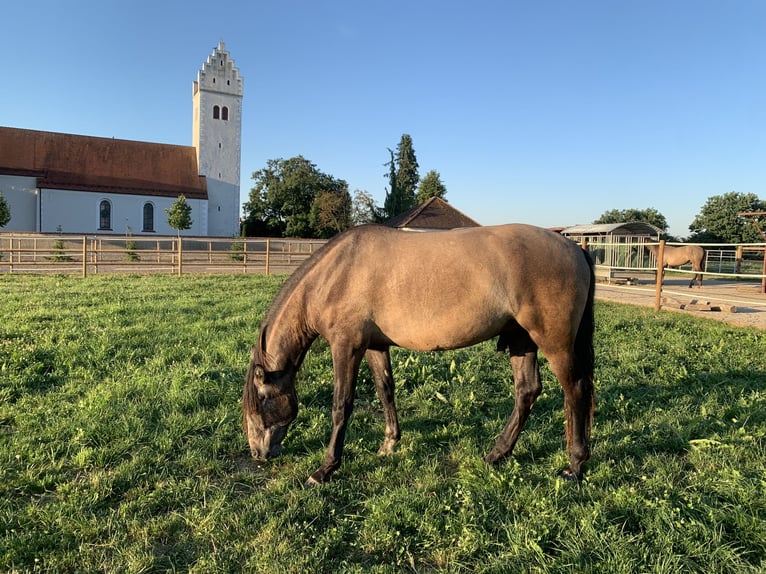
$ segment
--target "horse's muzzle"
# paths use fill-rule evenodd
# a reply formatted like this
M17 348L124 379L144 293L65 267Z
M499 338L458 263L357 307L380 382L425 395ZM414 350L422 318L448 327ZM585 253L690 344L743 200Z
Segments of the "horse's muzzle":
M251 450L252 457L256 460L265 462L269 459L274 458L280 455L283 449L282 445L278 444L266 449L256 448Z

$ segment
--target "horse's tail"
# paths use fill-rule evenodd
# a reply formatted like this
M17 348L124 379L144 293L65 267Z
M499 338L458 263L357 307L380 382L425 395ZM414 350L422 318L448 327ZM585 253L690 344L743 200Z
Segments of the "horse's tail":
M575 371L576 377L582 384L588 386L587 391L591 395L590 420L592 421L593 413L595 409L595 402L593 385L595 357L593 341L595 328L594 303L596 281L593 261L587 250L583 249L582 252L588 264L590 275L589 279L590 283L586 302L575 339L574 349L575 353ZM588 432L591 426L589 422Z
M593 261L587 250L581 250L588 264L590 277L589 278L589 286L587 298L576 336L575 343L575 353L578 370L579 375L592 381L593 377L595 358L593 343L593 339L595 328L594 306L595 290L595 274Z

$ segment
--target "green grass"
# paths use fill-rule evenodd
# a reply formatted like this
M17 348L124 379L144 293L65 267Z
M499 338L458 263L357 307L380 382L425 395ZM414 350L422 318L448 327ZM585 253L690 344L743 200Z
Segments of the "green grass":
M83 572L102 571L287 572L761 572L766 567L766 333L632 306L597 303L597 401L593 456L580 485L562 481L555 476L566 464L561 390L543 363L544 390L516 449L516 458L495 469L481 462L513 408L510 366L488 343L466 350L439 354L393 352L403 439L394 457L380 458L375 454L383 436L382 415L366 368L363 372L343 465L330 484L304 491L302 483L321 462L329 435L332 372L327 345L317 341L299 376L300 414L288 435L283 456L262 467L250 461L240 423L239 400L250 348L259 323L282 278L255 276L94 276L86 278L2 275L0 307L0 571Z

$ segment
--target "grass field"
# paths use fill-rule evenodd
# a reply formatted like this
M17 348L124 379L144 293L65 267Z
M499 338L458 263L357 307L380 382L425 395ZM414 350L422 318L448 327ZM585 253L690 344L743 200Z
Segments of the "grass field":
M0 307L0 571L21 572L465 572L764 572L766 561L766 332L635 307L597 302L597 410L593 433L594 451L582 484L563 482L556 474L566 463L561 389L543 363L544 390L516 449L516 458L495 469L481 462L513 408L510 366L488 343L466 350L437 354L395 351L393 357L403 437L396 455L382 459L375 454L383 436L382 415L367 371L363 371L343 465L330 484L304 491L302 483L321 462L329 435L332 372L327 346L317 341L298 378L301 412L284 443L284 455L263 467L250 462L240 424L239 399L250 348L259 323L282 278L256 276L130 276L54 277L2 275Z

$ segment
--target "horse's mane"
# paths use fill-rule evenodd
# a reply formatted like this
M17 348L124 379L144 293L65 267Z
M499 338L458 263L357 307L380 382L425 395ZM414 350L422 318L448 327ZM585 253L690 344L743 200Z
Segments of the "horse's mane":
M371 224L373 225L367 225L359 226L345 232L338 234L332 238L315 252L294 272L290 276L280 288L270 306L262 323L262 330L273 322L280 309L296 288L309 273L332 251L350 234L355 234L366 233L369 229L383 228L383 226Z

